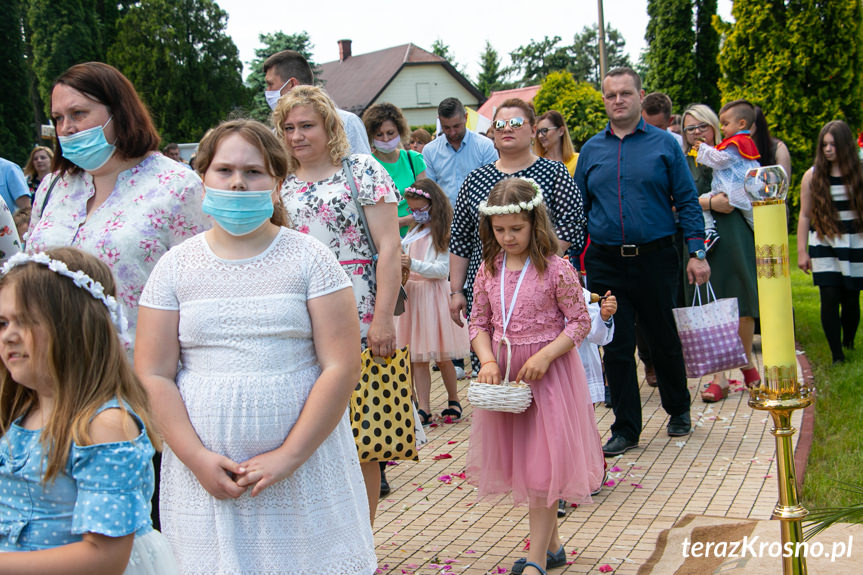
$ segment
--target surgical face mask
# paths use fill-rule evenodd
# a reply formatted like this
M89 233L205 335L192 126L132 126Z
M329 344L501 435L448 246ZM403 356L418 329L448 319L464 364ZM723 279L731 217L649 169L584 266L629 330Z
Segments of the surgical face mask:
M58 136L58 140L61 146L62 155L71 162L87 172L97 170L106 164L117 148L113 145L108 143L104 134L104 128L111 121L112 115L105 124L75 133L69 136Z
M400 143L400 139L397 135L396 137L389 141L382 141L375 138L373 142L376 149L384 153L390 153L398 149Z
M427 210L416 210L412 212L413 219L419 224L424 224L430 222L430 212Z
M202 205L203 212L213 217L220 227L233 236L243 236L257 229L272 217L274 210L272 198L273 190L251 191L217 190L206 186L206 193Z
M265 90L265 98L269 107L274 111L281 96L281 90L290 82L290 78L277 90Z

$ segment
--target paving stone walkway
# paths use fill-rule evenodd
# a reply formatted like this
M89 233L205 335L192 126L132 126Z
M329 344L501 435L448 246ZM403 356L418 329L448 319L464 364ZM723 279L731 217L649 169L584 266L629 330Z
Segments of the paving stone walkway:
M691 379L693 433L687 438L669 438L666 434L667 414L661 409L658 391L642 382L641 389L644 425L639 448L608 460L612 485L604 488L591 505L568 509L559 526L571 562L564 568L551 570L550 575L607 572L606 564L617 574L634 574L653 551L658 534L688 513L728 517L770 519L778 495L772 421L768 413L753 410L747 405L748 395L739 383L725 401L707 405L699 399L702 381ZM427 575L445 573L464 573L474 575L509 573L514 560L523 556L528 530L527 507L515 508L505 501L495 505L477 502L475 491L463 478L472 410L464 398L465 417L459 424L440 423L428 429L429 443L420 450L421 462L404 462L388 468L387 476L394 491L381 502L374 527L380 573ZM608 439L613 413L599 403L594 414L604 443ZM438 372L433 375L432 410L438 414L447 403ZM799 430L803 411L796 411L793 422ZM460 396L466 398L467 380L460 381ZM732 377L742 381L741 373L734 371Z

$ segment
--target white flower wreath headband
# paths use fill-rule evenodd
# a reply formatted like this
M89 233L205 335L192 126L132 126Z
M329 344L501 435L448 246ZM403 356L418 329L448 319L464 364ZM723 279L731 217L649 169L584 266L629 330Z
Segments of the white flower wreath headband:
M46 266L50 270L62 276L70 278L76 286L85 290L94 298L102 302L108 310L112 321L122 341L127 344L131 343L127 333L128 327L128 322L123 310L123 306L119 304L113 296L105 294L104 286L99 282L93 279L81 270L71 271L65 262L51 258L45 253L28 254L23 252L19 252L9 258L0 271L4 276L16 267L31 262L37 263Z
M486 201L481 201L478 206L480 214L487 216L514 214L523 211L530 211L544 202L541 188L537 182L531 178L520 178L530 184L535 190L535 195L531 201L514 203L500 206L489 206Z

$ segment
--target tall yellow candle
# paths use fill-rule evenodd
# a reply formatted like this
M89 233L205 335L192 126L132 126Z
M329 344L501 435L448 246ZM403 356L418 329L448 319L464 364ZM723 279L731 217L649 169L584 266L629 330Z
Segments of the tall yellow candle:
M772 391L780 393L793 393L797 392L795 342L794 337L786 213L785 201L775 198L759 202L753 202L754 232L759 303L765 382Z

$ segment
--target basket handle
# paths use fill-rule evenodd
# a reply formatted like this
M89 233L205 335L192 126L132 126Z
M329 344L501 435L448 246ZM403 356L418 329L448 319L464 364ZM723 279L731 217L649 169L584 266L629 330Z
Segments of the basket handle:
M507 365L505 373L504 382L502 383L510 384L509 374L510 376L511 354L511 346L510 342L506 336L503 336L499 342L496 355L499 359L500 353L501 345L505 343L507 350Z

